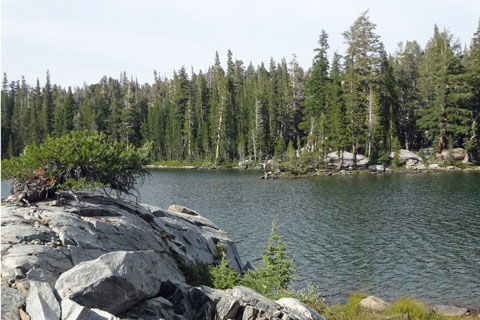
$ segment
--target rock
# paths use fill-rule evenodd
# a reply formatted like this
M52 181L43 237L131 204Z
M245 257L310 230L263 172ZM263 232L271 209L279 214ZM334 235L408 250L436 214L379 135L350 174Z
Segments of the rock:
M56 279L57 281L58 276L57 276L51 272L41 269L31 269L31 270L27 272L27 279L29 280L46 282L53 288L55 287Z
M219 262L220 255L217 250L217 244L220 243L225 246L226 259L229 260L229 264L240 271L243 266L235 245L230 239L209 220L203 217L162 210L157 208L151 212L156 216L154 222L158 228L175 240L166 239L169 244L184 261L185 264L194 263L198 260L209 264Z
M466 154L464 149L462 148L455 148L450 150L446 149L442 150L441 155L442 155L444 160L452 160L457 161L462 160L465 158Z
M163 282L161 288L160 295L172 303L175 314L179 315L186 319L214 319L216 310L215 305L223 295L223 291L209 288L207 287L194 287L184 284L179 285L169 282Z
M385 171L385 167L383 165L373 164L375 165L370 165L369 164L368 169L374 172L383 172Z
M170 211L187 214L195 216L199 216L198 212L195 211L191 209L187 208L183 206L177 205L173 204L175 205L171 205L168 209Z
M417 170L425 170L426 168L425 164L421 163L418 163L416 167Z
M186 282L182 273L169 261L168 257L150 250L148 251L119 251L105 254L94 260L81 263L61 275L57 281L55 287L59 295L63 299L68 298L84 306L91 308L98 308L114 314L121 314L142 300L155 296L160 290L161 283L168 280L179 283Z
M18 291L12 288L3 286L1 288L1 320L21 320L19 311L25 303L25 297Z
M381 312L387 309L389 305L388 303L387 303L383 300L377 297L373 296L368 296L360 301L359 306L367 309L376 311Z
M434 170L439 169L439 165L437 164L429 164L429 169L433 169Z
M92 313L89 309L85 307L80 305L74 301L69 299L65 299L61 301L61 309L62 311L61 320L88 320L92 319Z
M119 320L121 319L117 317L108 312L98 309L94 308L90 310L92 314L91 319L94 320Z
M346 167L353 165L353 153L348 152L344 151L340 156L341 158L343 155L343 166ZM328 164L332 166L334 165L338 165L339 159L337 151L327 154L326 160ZM364 156L360 154L357 154L357 165L360 166L366 166L368 163L368 159Z
M134 319L157 319L161 318L168 319L173 319L176 315L173 309L173 304L168 300L162 297L156 297L151 299L146 300L136 305L130 310L126 313L121 315L121 318Z
M28 280L22 280L24 279L17 281L16 280L15 285L16 289L22 293L25 297L29 295L30 289L30 285Z
M60 307L51 288L48 283L35 281L30 281L30 291L29 295L26 300L26 311L30 316L32 320L51 320L60 319Z
M404 149L400 149L398 152L398 157L401 163L405 163L409 160L415 160L419 162L423 162L423 159L415 152L408 150ZM395 152L391 152L389 156L391 157L389 158L394 158L395 154Z
M406 169L416 169L417 165L419 162L418 160L414 159L410 159L406 161Z
M270 319L283 319L287 320L308 319L316 319L323 320L325 319L313 311L311 313L304 304L294 302L294 300L282 300L287 306L283 306L276 302L265 297L250 289L239 286L225 291L216 306L217 315L218 319L255 319L259 318Z
M454 160L463 160L465 158L466 154L465 150L462 148L455 148L451 150L450 155L453 159Z
M20 311L20 316L21 320L29 320L31 319L29 315L24 311L23 310L23 309L18 310Z
M303 319L316 320L325 320L325 318L320 315L315 311L310 308L306 305L298 300L299 299L291 298L281 298L281 299L274 301L283 307L290 310L294 311L300 314L305 318Z
M470 312L467 308L463 308L454 306L444 305L434 305L433 310L436 314L444 316L461 316L465 315Z
M58 276L63 272L71 268L72 264L67 253L58 248L42 245L17 245L8 249L2 258L2 276L10 280L11 279L15 280L16 276L15 269L20 268L25 273L34 268L42 269L50 272Z

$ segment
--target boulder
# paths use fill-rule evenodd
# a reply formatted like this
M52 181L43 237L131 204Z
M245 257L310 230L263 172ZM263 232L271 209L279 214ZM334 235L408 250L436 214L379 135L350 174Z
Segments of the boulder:
M345 151L339 155L342 157L343 155L343 166L348 166L353 165L353 153L347 152ZM339 161L338 153L336 151L328 154L327 155L326 160L328 164L333 165L337 165ZM364 166L368 164L368 159L364 156L360 154L357 154L357 165L362 166Z
M437 164L429 164L428 168L429 166L429 170L430 169L434 170L439 169L439 165Z
M61 316L61 320L91 320L92 316L92 312L87 308L83 306L80 305L74 301L69 299L65 299L61 301L61 308L62 312Z
M196 211L183 206L174 204L174 205L169 206L168 210L174 212L182 213L191 215L195 216L199 216L198 212L196 212Z
M286 320L311 319L326 320L317 313L295 299L289 298L285 300L279 300L284 305L269 299L250 289L240 286L225 291L216 306L216 310L218 319L256 319L260 318L269 319L275 319L280 318Z
M465 315L470 312L467 308L463 308L454 306L446 305L434 305L433 310L436 314L444 316L461 316Z
M359 306L367 309L376 311L381 312L387 309L389 305L388 303L381 299L377 297L373 296L368 296L360 301Z
M60 306L56 299L54 294L49 284L45 282L34 281L30 281L30 292L26 300L26 310L28 314L32 320L56 320L60 319L61 312L60 311Z
M63 299L68 298L84 306L91 308L97 308L115 314L123 313L142 300L155 296L160 290L161 283L168 280L180 283L185 281L182 273L169 261L168 257L151 251L119 251L105 254L94 260L81 263L61 275L57 281L55 287L59 295Z
M368 168L370 171L375 172L383 172L385 171L385 167L383 165L373 164L374 165L369 165Z
M455 148L451 150L450 155L454 160L463 160L465 158L466 154L465 150L462 148Z
M209 220L201 216L194 216L189 214L167 211L156 208L151 213L155 215L154 222L158 228L165 234L170 247L174 249L179 257L186 264L194 263L199 260L200 261L211 264L219 261L220 254L217 250L217 244L220 243L225 246L226 259L229 260L230 265L240 271L243 267L241 260L235 245L228 237Z
M25 297L18 291L14 289L9 287L1 286L1 320L20 320L20 310L25 303Z
M423 160L417 153L410 150L402 149L401 148L398 152L398 157L401 163L405 163L409 160L415 160L419 162L423 162ZM391 157L389 158L394 158L395 154L395 152L391 152L389 156Z
M173 319L176 315L173 309L173 304L168 300L162 297L156 297L154 298L145 300L140 303L136 305L130 310L126 313L121 315L120 318L133 319Z
M406 169L416 169L419 162L419 161L414 159L410 159L406 161Z
M442 150L441 155L442 155L444 160L452 160L457 161L462 160L465 158L466 154L464 149L462 148L453 148L455 149L448 150L446 149Z
M298 299L288 297L286 298L282 298L278 300L274 301L277 303L281 306L285 308L296 312L302 315L303 319L314 320L325 320L325 318L320 315L315 311L310 308L306 305L298 300Z

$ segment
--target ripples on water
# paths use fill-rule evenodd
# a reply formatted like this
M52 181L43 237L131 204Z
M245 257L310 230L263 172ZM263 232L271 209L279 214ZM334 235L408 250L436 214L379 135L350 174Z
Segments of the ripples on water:
M259 180L260 173L253 171L217 171L151 170L152 176L140 189L141 201L165 208L174 203L191 207L210 219L229 234L236 242L243 261L257 261L262 253L274 219L278 219L280 233L286 241L295 261L296 278L293 286L302 287L307 280L318 287L330 303L343 302L352 291L364 291L391 301L404 294L433 303L446 303L480 308L480 173L468 173L336 176L289 180Z

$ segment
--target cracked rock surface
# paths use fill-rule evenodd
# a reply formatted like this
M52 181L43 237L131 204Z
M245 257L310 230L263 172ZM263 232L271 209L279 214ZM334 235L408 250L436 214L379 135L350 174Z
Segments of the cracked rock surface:
M234 268L242 271L243 265L234 243L210 221L195 211L181 206L173 206L167 210L126 200L93 195L80 198L78 202L72 199L65 198L60 201L41 201L32 206L12 204L1 206L1 239L2 319L23 319L28 312L30 319L231 319L249 319L256 315L269 319L323 319L317 314L306 316L302 308L279 304L245 288L239 287L225 291L202 287L193 287L187 284L181 266L200 261L211 264L218 263L221 255L217 250L218 242L225 246L226 257Z

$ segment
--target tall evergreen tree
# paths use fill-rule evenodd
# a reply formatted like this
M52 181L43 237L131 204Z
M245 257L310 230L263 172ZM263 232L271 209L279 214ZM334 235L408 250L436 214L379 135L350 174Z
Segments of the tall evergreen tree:
M330 80L328 75L329 67L329 63L327 55L327 51L329 47L328 42L328 35L323 29L318 42L319 47L314 50L316 54L314 58L312 68L310 73L306 80L305 91L305 107L303 110L303 120L300 124L300 128L304 131L305 136L307 137L307 143L308 149L312 152L317 151L317 145L324 152L327 101L327 92Z

